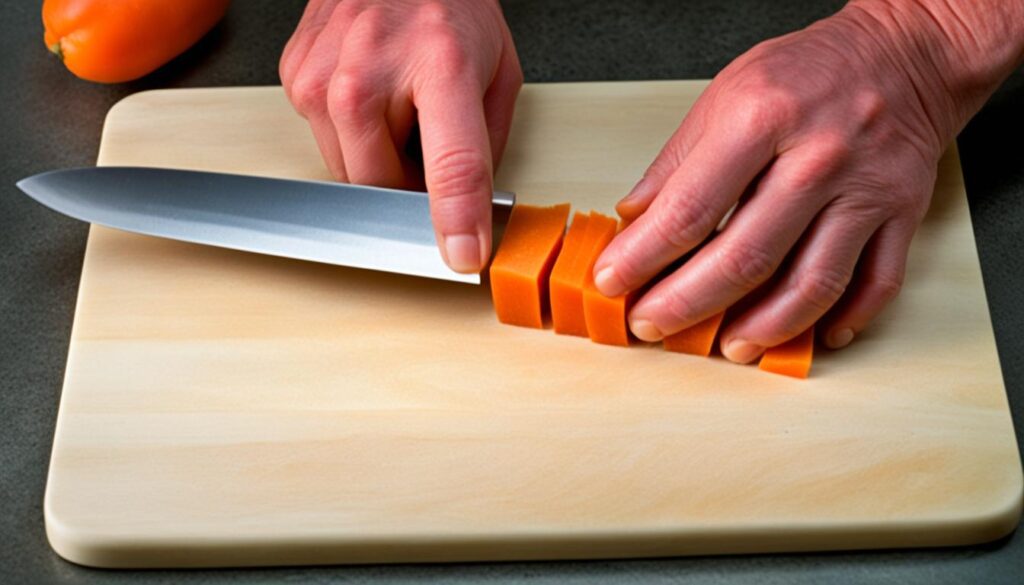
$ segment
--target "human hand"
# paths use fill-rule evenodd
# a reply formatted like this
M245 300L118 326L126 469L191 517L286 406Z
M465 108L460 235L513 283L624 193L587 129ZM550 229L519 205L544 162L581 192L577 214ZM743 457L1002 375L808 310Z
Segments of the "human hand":
M446 263L458 272L478 272L491 254L492 173L504 150L522 75L511 36L496 0L311 0L280 60L280 76L287 95L298 112L308 120L327 166L337 180L396 188L427 189L438 244ZM417 122L422 146L422 165L407 154L407 143Z
M633 222L613 240L594 266L595 284L609 297L637 289L683 255L696 249L694 255L640 298L630 312L630 327L641 340L656 341L738 303L722 335L722 352L728 359L747 364L768 348L792 338L824 317L819 331L828 347L846 346L900 290L911 239L930 202L939 157L958 131L998 83L985 83L976 69L958 66L955 40L936 30L928 15L897 11L886 2L853 2L845 10L804 30L760 44L730 64L712 82L631 193L616 206L622 217ZM738 207L722 231L697 250L736 203Z

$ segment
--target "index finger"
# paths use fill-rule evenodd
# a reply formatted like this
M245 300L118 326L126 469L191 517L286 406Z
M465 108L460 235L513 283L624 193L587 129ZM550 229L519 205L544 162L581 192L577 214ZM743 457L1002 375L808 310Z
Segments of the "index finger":
M442 255L449 266L459 272L480 272L490 254L491 241L492 157L482 91L473 81L434 83L414 97L420 127L426 185L429 194L431 214Z

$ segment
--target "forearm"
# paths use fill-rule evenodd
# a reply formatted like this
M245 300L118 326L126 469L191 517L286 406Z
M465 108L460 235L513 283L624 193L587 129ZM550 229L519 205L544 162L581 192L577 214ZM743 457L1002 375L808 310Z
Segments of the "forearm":
M902 56L901 64L912 78L936 126L936 133L945 141L951 140L998 87L1024 60L1024 0L852 0L842 12L852 19L867 22L880 33L887 33L880 42L893 43L893 53Z

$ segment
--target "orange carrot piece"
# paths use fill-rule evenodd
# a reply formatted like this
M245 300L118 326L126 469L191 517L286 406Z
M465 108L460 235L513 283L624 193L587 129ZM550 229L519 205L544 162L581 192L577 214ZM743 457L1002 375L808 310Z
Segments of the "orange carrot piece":
M550 276L550 299L553 328L556 333L583 336L588 336L583 310L582 287L583 271L577 269L576 264L587 234L589 216L580 212L576 212Z
M766 371L802 379L807 377L811 366L813 354L814 328L812 327L796 337L780 345L766 350L759 364L760 369Z
M586 326L589 337L593 342L610 345L629 346L629 339L626 318L630 298L627 294L610 298L605 296L595 288L592 273L595 262L616 233L618 225L615 219L593 212L588 224L594 226L594 237L585 244L586 256L583 293L583 307Z
M584 292L584 311L589 337L594 342L608 345L629 346L629 334L627 322L627 315L633 299L633 295L628 293L614 297L606 297L594 287L592 278L589 278Z
M547 302L548 280L552 266L561 247L570 205L564 204L548 207L539 207L520 204L514 207L504 232L500 245L489 270L492 296L498 319L503 323L527 327L543 328L543 315Z
M707 357L711 352L718 331L726 313L722 311L688 328L663 338L663 346L666 350L676 352Z

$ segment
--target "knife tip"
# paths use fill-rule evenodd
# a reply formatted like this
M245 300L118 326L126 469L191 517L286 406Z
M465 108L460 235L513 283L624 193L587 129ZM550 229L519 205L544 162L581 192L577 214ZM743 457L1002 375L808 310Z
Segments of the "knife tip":
M44 195L48 185L49 181L48 177L60 171L46 171L28 176L18 180L15 184L22 192L36 200L40 200L40 196Z
M45 176L49 173L41 173L23 178L19 180L15 183L16 187L22 191L26 195L36 201L45 204L46 194L46 183Z
M35 175L26 177L19 180L15 183L16 187L25 193L31 195L31 186L34 181Z

